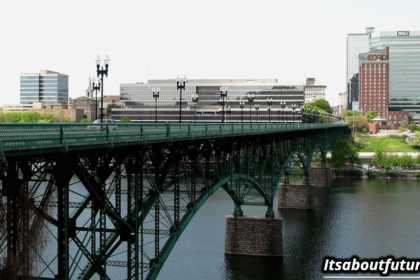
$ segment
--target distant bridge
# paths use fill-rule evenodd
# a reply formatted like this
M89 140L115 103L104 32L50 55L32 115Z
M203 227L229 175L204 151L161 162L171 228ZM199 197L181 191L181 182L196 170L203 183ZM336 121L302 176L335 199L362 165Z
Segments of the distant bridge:
M327 149L336 143L347 128L346 124L169 124L0 124L0 174L2 197L0 208L5 212L6 227L0 234L0 258L4 259L3 273L12 273L16 267L16 257L29 248L24 241L41 221L45 232L57 243L57 252L45 254L36 250L38 272L25 262L26 258L20 258L18 275L32 275L41 279L89 279L97 273L101 279L113 279L115 275L129 279L155 279L183 231L198 210L208 198L221 187L229 194L234 203L234 215L242 215L241 205L266 206L266 217L274 217L273 206L278 184L287 178L290 168L297 165L302 168L308 183L313 155L318 153L325 164Z

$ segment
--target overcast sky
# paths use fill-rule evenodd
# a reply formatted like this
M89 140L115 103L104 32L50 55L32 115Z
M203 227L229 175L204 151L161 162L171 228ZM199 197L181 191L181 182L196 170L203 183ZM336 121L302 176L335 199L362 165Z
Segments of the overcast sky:
M188 79L235 78L276 78L281 84L304 84L306 77L313 77L327 86L327 99L333 105L338 105L338 93L346 91L346 38L348 33L364 33L367 26L375 27L374 37L381 31L420 30L420 0L414 0L333 0L296 0L292 1L276 0L234 0L190 1L184 0L172 1L92 1L34 1L0 1L0 58L1 96L0 105L19 103L20 73L37 73L41 70L50 70L69 75L69 96L75 98L85 94L89 76L96 74L95 59L98 54L103 59L107 53L111 61L108 78L104 80L104 95L119 95L119 83L145 82L149 79L166 79L186 75Z

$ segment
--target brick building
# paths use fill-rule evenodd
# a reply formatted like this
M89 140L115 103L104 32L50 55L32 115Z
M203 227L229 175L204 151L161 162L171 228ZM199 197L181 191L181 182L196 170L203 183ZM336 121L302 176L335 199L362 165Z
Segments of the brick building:
M364 60L360 62L359 71L359 109L362 115L366 115L367 112L371 111L375 111L380 118L387 120L388 124L399 124L404 120L409 121L409 112L405 111L389 111L389 48L387 47L384 49L373 49L364 55Z
M374 111L382 118L387 119L388 112L389 90L389 47L384 50L372 50L365 54L365 61L362 61L359 66L359 109L363 116L369 111Z
M28 109L28 111L33 112L37 112L41 115L46 114L52 114L57 115L62 114L66 117L69 117L71 121L75 121L79 122L83 119L84 111L83 109L74 109L68 108L68 104L58 105L60 104L56 104L52 105L46 105L45 108L39 109Z

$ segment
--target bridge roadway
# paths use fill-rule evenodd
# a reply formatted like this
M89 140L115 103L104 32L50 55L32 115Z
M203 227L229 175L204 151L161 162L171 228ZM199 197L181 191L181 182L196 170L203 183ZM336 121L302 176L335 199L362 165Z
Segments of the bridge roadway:
M3 216L6 227L0 234L0 257L6 260L2 269L14 277L18 275L32 275L41 279L89 279L97 275L102 279L114 279L123 275L127 279L156 279L172 249L194 215L210 196L221 187L229 194L234 203L234 216L242 216L242 204L267 207L267 217L272 219L274 215L273 205L279 183L287 180L292 167L302 168L308 184L312 158L319 155L325 164L327 149L336 142L347 128L347 124L184 124L168 123L164 124L0 124L0 177L2 197L0 207L7 213ZM35 234L34 230L40 231L49 238L57 241L57 254L45 253L34 239L32 244L22 242ZM43 269L37 272L31 268L28 251L34 251Z

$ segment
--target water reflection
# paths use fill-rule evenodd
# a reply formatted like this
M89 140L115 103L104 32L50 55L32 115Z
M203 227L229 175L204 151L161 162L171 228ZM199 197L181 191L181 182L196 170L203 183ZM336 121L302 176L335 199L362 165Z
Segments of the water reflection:
M180 239L163 268L158 279L223 279L227 280L288 279L322 279L324 275L321 271L322 260L326 256L333 256L337 258L348 258L355 255L365 258L376 258L391 255L396 257L419 258L420 246L420 202L420 181L358 180L339 179L334 181L330 189L316 189L316 210L281 210L278 214L283 217L284 258L268 258L245 256L224 255L225 216L233 212L233 203L227 194L220 190L204 204ZM247 215L264 215L265 207L246 207L243 212Z

